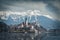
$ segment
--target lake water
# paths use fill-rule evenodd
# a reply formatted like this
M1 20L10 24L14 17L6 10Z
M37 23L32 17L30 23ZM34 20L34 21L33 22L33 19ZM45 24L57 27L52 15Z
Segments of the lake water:
M53 33L54 34L49 33L51 34L45 33L38 34L36 33L11 33L5 32L1 32L0 35L0 40L60 40L60 35L59 34L57 35Z

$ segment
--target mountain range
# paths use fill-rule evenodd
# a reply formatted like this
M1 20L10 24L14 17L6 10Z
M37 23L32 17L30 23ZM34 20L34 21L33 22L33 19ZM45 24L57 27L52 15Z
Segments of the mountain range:
M60 21L54 19L54 20L44 16L37 16L39 24L44 27L44 28L48 30L51 29L57 29L55 28L59 29L60 27ZM11 17L9 17L8 20L4 21L7 25L12 25L19 24L25 20L22 20L22 17L21 19L17 19L15 22L12 18L11 20ZM30 22L36 19L33 18L35 17L33 16ZM27 19L29 19L28 16ZM20 20L20 21L19 22L19 20Z

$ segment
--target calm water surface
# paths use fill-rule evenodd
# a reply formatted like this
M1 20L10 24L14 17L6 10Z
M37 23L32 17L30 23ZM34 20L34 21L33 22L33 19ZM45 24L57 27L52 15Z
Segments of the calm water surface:
M13 33L3 32L1 33L0 34L0 40L60 40L60 35L59 34L57 35L54 33L48 33L50 34L46 33L40 33L42 34L33 33Z

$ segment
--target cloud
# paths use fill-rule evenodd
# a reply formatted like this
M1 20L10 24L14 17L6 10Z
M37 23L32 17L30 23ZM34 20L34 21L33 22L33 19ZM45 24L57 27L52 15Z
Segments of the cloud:
M42 1L39 1L39 2L33 2L31 1L31 2L20 2L20 1L15 1L13 2L13 1L10 1L10 2L8 1L8 2L5 2L1 4L2 5L2 8L0 8L0 11L2 9L2 11L13 11L13 12L20 12L21 11L21 12L28 11L28 10L39 10L41 14L44 14L44 15L49 15L55 19L60 20L59 16L60 14L55 13L53 11L58 12L58 11L54 11L57 10L57 8L60 9L60 7L59 7L59 2L58 1L46 1L46 3ZM46 7L50 5L50 8L49 7ZM49 8L49 11L48 8ZM27 15L27 14L24 14ZM3 6L5 6L3 7ZM53 6L55 6L53 7ZM54 7L56 7L54 8ZM60 11L59 12L60 13ZM24 15L22 14L22 15ZM9 15L9 14L8 15Z
M24 12L12 12L12 11L9 11L9 12L8 11L3 11L1 13L3 13L5 15L1 16L1 19L3 19L3 20L8 20L9 17L11 17L11 19L13 19L15 22L17 19L20 19L22 17L22 18L26 16L28 16L31 19L32 16L35 16L35 19L37 20L37 16L44 16L50 18L50 19L55 19L52 17L50 15L42 14L39 10L28 10L28 11L24 11ZM5 13L5 14L4 13ZM1 15L1 14L0 15Z
M47 6L47 10L52 13L50 13L51 15L51 16L60 21L60 17L59 19L60 15L60 1L52 1L47 3L48 5Z

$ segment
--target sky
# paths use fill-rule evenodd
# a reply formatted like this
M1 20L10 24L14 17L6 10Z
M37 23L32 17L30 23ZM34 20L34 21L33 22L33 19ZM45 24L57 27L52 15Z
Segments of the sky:
M8 11L19 12L23 11L24 13L24 11L33 10L31 11L36 10L38 10L42 13L40 14L47 15L51 15L49 16L54 17L52 18L60 21L60 1L58 0L0 0L0 11ZM1 16L1 12L0 14Z

